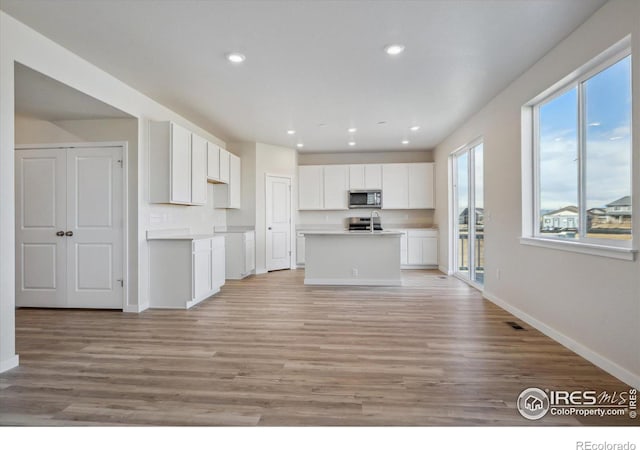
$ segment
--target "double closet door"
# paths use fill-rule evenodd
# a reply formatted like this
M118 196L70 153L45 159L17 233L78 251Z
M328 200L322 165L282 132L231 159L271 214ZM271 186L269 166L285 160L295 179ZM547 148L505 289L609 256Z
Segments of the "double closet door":
M123 307L123 154L123 147L101 147L17 149L15 165L16 199L16 305L30 307L109 308L119 309Z

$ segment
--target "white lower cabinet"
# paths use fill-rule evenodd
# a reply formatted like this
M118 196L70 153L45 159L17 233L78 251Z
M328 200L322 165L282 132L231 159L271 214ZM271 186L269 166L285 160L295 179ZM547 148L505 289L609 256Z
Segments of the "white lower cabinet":
M438 231L434 229L404 229L402 230L392 230L403 233L401 237L401 266L406 269L417 268L430 268L438 266Z
M296 264L299 266L304 266L305 262L305 238L302 233L298 233L296 237Z
M242 279L254 273L255 269L255 231L245 231L229 232L219 233L225 236L226 265L226 279Z
M187 309L218 292L225 281L225 238L221 236L207 237L166 237L149 240L150 272L150 307L155 308L166 308Z

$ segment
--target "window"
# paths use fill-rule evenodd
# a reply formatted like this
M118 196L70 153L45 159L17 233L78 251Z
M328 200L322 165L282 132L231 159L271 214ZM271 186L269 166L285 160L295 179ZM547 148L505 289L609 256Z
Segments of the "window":
M531 181L531 199L522 203L532 211L523 215L530 218L531 224L524 226L526 237L548 241L559 241L630 249L632 236L632 209L631 205L632 179L632 156L631 121L632 103L630 50L627 43L620 51L620 43L605 55L576 72L580 75L564 81L525 106L524 113L531 123L523 122L523 132L530 131L532 147L530 156L523 154L531 163L529 170L534 169L530 175L523 172L523 182ZM523 185L523 193L528 188Z

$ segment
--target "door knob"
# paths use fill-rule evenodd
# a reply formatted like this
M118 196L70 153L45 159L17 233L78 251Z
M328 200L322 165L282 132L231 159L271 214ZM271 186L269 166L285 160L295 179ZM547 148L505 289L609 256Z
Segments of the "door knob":
M268 230L272 230L272 227L268 227Z
M57 233L56 231L56 236L57 236L61 237L65 235L65 232L63 231L58 231Z
M73 236L73 232L72 231L68 231L64 234L69 237Z

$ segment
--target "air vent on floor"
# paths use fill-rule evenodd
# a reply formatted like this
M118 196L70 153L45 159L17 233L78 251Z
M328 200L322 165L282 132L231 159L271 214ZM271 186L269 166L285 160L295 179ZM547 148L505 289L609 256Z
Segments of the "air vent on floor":
M513 329L518 330L524 330L526 329L516 322L510 321L505 322L505 323L513 328Z

